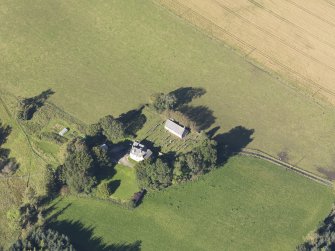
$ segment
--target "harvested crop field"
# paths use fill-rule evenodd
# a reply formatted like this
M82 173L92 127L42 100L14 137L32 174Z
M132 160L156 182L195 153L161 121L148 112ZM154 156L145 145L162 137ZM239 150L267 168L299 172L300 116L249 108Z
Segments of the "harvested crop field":
M233 47L240 49L247 57L267 66L282 75L287 76L309 87L315 96L321 94L329 99L333 104L335 100L335 1L329 0L318 1L314 0L307 1L299 0L283 0L279 1L269 0L239 0L235 1L223 0L157 0L184 18L205 30L212 36L223 40Z

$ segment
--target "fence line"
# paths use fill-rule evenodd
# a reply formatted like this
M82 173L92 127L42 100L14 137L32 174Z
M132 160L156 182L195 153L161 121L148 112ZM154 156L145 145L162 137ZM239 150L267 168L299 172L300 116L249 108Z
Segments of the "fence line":
M321 177L317 175L303 169L297 166L295 166L286 162L284 162L274 157L269 154L257 149L252 149L244 148L238 155L242 155L258 158L272 163L282 167L289 170L296 172L296 173L312 180L319 183L329 187L333 186L333 182L329 180Z

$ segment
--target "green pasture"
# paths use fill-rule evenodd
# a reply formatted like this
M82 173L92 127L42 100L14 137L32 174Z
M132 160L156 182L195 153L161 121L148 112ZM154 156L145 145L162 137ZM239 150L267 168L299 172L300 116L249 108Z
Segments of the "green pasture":
M197 181L191 182L147 195L143 203L136 210L127 210L106 202L73 197L66 197L55 200L52 204L53 213L57 213L58 219L51 225L70 236L74 243L81 250L106 250L117 245L130 246L136 246L140 240L142 250L293 250L311 230L315 229L318 224L328 213L334 198L331 189L327 188L305 178L261 160L244 157L234 157L222 168L202 177Z
M254 141L248 146L263 150L275 156L282 151L287 153L289 162L315 172L323 168L334 171L335 139L334 129L335 119L333 108L325 104L319 104L253 65L220 42L213 40L161 7L149 0L83 1L70 0L66 1L39 0L35 1L3 0L0 6L0 49L1 53L0 72L0 86L16 95L27 96L36 95L50 88L56 92L50 99L66 111L87 122L93 122L102 116L108 114L118 115L146 102L149 95L155 92L167 92L183 86L204 87L208 93L191 104L195 106L203 106L208 109L208 114L195 114L201 119L206 120L206 116L211 115L215 118L215 123L209 126L220 126L219 134L240 125L254 130Z

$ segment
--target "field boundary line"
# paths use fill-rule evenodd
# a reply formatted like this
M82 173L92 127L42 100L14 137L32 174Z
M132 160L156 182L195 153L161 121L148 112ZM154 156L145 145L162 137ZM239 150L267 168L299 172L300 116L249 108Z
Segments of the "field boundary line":
M261 159L272 163L282 167L284 169L293 171L302 176L326 186L330 187L334 186L333 185L332 181L329 180L321 177L317 175L303 169L297 166L281 161L281 160L274 157L269 154L257 149L245 148L238 154L240 155L252 157Z
M281 75L280 71L289 72L287 73L292 75L289 78L290 82L294 81L293 75L295 76L297 82L299 78L304 83L299 83L295 84L291 83L285 83L285 85L295 89L300 93L302 93L308 97L313 99L315 103L315 98L303 91L301 86L296 85L301 84L310 88L316 88L321 89L324 94L323 96L326 98L325 94L327 94L334 98L335 98L335 92L331 90L324 87L313 80L308 78L284 64L266 54L260 50L249 44L230 32L219 26L212 21L205 17L199 13L193 10L189 10L188 13L192 14L192 17L188 17L184 16L180 13L182 9L183 10L188 9L188 7L181 3L176 1L168 0L153 0L153 2L162 7L168 10L175 15L181 18L192 25L193 27L197 28L202 31L211 38L221 41L230 48L234 51L236 51L236 47L239 52L245 57L246 53L242 50L243 46L250 49L250 51L254 49L253 53L257 53L265 60L277 66L280 70L273 69L265 65L258 60L253 58L246 58L246 61L258 68L261 67L261 69L270 75L273 73ZM238 43L235 47L226 43L224 38L218 34L215 35L213 31L214 30L221 32L237 42ZM195 19L199 20L197 23L193 21ZM312 93L309 89L308 93Z

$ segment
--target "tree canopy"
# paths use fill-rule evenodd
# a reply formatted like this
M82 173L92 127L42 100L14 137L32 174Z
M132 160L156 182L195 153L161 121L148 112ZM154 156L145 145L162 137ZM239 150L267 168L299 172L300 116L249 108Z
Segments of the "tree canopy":
M153 107L156 111L160 113L166 110L172 110L176 107L177 103L177 100L174 94L168 93L170 94L158 93L153 95L152 95L150 99Z
M71 243L69 238L63 234L51 229L36 228L28 234L28 236L24 239L19 239L11 246L9 250L12 251L35 250L54 250L71 251L75 250Z
M206 173L215 167L217 162L217 157L216 142L209 139L205 139L200 145L196 147L191 151L187 153L180 155L176 161L175 166L174 175L176 180L185 180L190 179L202 174Z
M94 160L84 140L80 138L74 138L69 144L67 150L67 155L63 167L66 183L69 187L72 192L78 192L76 193L84 192L88 193L95 184L96 183L95 179L93 175L93 166Z
M125 130L123 123L116 119L112 116L110 115L108 115L100 119L99 123L101 127L103 135L110 141L114 143L119 141L125 138L126 135Z
M137 164L136 169L136 173L138 182L141 187L149 189L158 190L165 188L171 185L172 179L172 168L170 168L168 164L164 162L160 159L155 160L149 159L146 160Z

